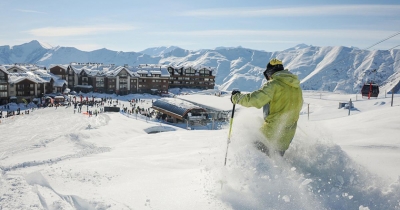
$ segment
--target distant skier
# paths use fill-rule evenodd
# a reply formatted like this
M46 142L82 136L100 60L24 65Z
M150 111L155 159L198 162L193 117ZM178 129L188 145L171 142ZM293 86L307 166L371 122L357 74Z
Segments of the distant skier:
M283 67L282 61L274 58L268 64L265 71L263 73L267 81L260 89L248 94L242 94L236 90L232 91L231 99L232 103L241 105L245 107L254 107L259 108L263 107L264 117L265 121L261 127L261 131L266 138L261 141L256 141L255 144L258 149L270 156L272 151L273 152L279 153L282 157L288 148L295 134L300 112L303 104L302 91L298 77Z

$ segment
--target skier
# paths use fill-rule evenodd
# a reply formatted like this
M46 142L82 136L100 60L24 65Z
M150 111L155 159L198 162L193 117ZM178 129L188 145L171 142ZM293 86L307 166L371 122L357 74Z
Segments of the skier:
M267 65L266 69L263 73L267 81L260 89L248 94L243 94L237 90L232 91L231 100L233 104L238 104L247 107L254 107L259 108L263 107L264 118L264 122L261 128L261 131L266 138L260 141L256 141L255 144L258 149L270 156L271 152L278 153L282 156L288 148L295 134L300 112L303 104L302 91L298 77L283 67L282 61L274 58Z

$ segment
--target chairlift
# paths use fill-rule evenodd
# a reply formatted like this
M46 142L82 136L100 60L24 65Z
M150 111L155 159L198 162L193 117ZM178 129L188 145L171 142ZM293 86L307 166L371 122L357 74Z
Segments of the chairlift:
M369 82L371 83L365 83L362 88L361 91L362 97L368 97L369 100L371 96L377 98L379 94L379 85L373 82Z

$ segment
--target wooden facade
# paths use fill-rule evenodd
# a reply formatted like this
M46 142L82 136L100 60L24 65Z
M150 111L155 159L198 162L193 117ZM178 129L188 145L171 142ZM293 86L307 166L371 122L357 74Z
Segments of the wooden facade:
M96 65L95 70L88 70L91 66L76 65L76 67L72 64L67 69L67 80L73 84L68 83L68 87L72 90L78 91L82 91L82 87L86 86L91 88L95 92L123 95L134 93L142 93L159 94L168 93L169 83L169 76L165 69L165 74L161 74L161 67L149 65L138 67L120 66L116 67L110 64L108 71L100 70L104 67ZM74 79L70 79L69 77L74 77Z
M183 88L206 89L214 89L215 83L215 75L213 75L213 71L209 68L202 67L197 69L192 67L173 67L168 67L168 72L170 73L169 88Z
M57 66L54 66L49 69L50 73L51 73L58 76L60 79L67 80L68 75L67 68L63 67L65 66L59 65L55 65Z
M6 104L9 103L9 90L8 77L8 73L4 67L0 67L0 105Z
M10 97L16 97L17 101L15 102L19 103L23 103L23 99L29 103L34 99L32 98L38 97L40 90L38 90L38 82L28 78L26 78L10 85L10 92L15 94L10 94Z

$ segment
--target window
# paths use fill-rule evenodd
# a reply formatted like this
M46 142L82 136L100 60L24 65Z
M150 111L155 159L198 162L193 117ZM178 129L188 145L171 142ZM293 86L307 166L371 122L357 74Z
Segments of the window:
M34 84L30 84L30 87L31 89L34 88Z
M195 70L191 68L187 69L185 71L186 74L195 74Z
M96 82L96 87L104 87L104 83L100 83Z
M0 97L8 97L7 92L0 92Z
M6 81L7 77L1 70L0 72L0 82L6 82L7 80Z
M202 69L199 71L200 75L204 76L205 75L209 75L210 73L210 71L205 69Z
M0 85L0 90L7 90L7 85Z
M34 95L34 91L30 91L30 95Z
M24 91L17 91L17 95L19 96L23 96L24 95Z

